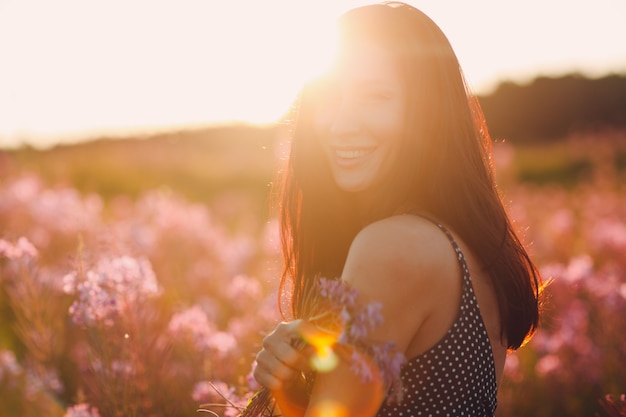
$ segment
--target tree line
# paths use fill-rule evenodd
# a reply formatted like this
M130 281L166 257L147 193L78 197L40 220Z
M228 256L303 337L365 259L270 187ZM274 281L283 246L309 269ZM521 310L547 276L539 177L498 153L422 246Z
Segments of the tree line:
M626 75L608 75L601 78L593 79L576 74L572 74L557 78L538 77L529 84L521 85L511 82L502 82L492 94L478 96L493 139L505 139L516 143L546 141L562 138L574 132L599 130L607 128L626 129Z

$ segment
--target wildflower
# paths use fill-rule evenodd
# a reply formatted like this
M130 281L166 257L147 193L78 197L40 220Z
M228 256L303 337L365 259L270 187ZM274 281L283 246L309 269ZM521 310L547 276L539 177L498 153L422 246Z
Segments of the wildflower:
M568 283L576 283L585 279L593 274L593 259L588 255L586 254L581 256L574 258L570 261L565 271L564 277Z
M257 381L255 377L254 379L254 372L256 368L257 364L256 360L252 363L250 372L246 375L246 382L248 386L248 388L252 391L256 391L261 388L260 384Z
M0 255L10 260L15 260L24 258L27 259L33 259L38 257L38 251L34 246L28 239L24 237L20 237L16 243L12 244L4 239L0 239Z
M100 417L100 415L97 408L88 406L90 404L83 403L76 405L69 408L68 409L63 417Z
M378 365L381 376L385 384L390 388L388 396L390 402L398 402L402 400L402 382L400 378L401 372L406 360L405 355L397 350L393 342L389 342L381 344L376 344L372 346L372 354L374 362Z
M241 274L234 277L226 289L226 294L229 298L237 303L237 305L245 305L245 300L253 300L261 296L262 289L260 283L256 280Z
M371 364L367 361L365 356L357 350L354 350L351 356L351 361L350 368L361 380L361 381L366 383L374 380L374 376Z
M381 325L383 321L381 310L382 310L382 304L378 303L371 303L356 313L352 319L352 324L349 330L351 338L357 340L364 339L370 331Z
M27 368L25 374L25 396L29 399L33 399L40 393L51 393L59 394L63 392L64 388L63 384L59 378L57 371L54 369L45 369Z
M128 377L132 376L135 372L135 366L132 362L126 361L117 360L113 360L110 366L111 370L116 374L124 377Z
M212 349L221 355L225 355L232 352L233 350L237 348L237 342L233 335L227 332L217 331L212 334L207 338L206 342L206 346Z
M77 294L78 298L71 306L69 311L75 323L84 326L90 326L100 322L110 327L116 317L138 300L159 294L160 290L150 263L144 259L137 259L127 256L115 258L102 258L93 270L88 270L83 275L75 271L64 277L64 291L69 294Z
M207 346L207 341L215 330L214 326L209 321L206 314L201 307L196 305L174 315L171 319L168 325L168 332L176 337L190 337L198 350L204 350Z
M13 352L9 350L0 350L0 384L5 380L10 381L14 378L18 376L22 373L22 369L20 365L19 365Z
M540 375L544 376L556 371L557 371L560 365L560 360L557 355L550 354L541 358L537 363L535 367L536 372Z
M328 300L336 306L341 306L354 307L358 295L356 289L348 286L343 281L326 279L326 278L321 277L318 282L320 295Z
M230 397L234 392L234 388L229 386L227 383L220 381L213 382L205 381L195 383L192 395L193 400L199 402L216 401L223 397Z

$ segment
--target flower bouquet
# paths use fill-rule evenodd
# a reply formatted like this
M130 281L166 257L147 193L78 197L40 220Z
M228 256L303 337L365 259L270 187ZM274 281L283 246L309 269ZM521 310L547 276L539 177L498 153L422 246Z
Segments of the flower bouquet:
M403 354L397 351L393 343L374 344L368 341L368 335L383 323L382 304L375 302L366 304L358 303L358 291L345 282L318 277L315 281L312 295L303 309L307 314L300 329L300 337L292 342L295 348L300 349L310 346L315 352L311 359L312 372L303 375L305 389L304 396L309 397L316 374L333 370L341 358L350 362L350 369L365 383L371 382L376 378L381 378L384 387L388 387L387 401L400 401L402 393L400 374L402 366L406 360ZM238 406L225 395L221 395L229 407L237 409L240 417L271 417L276 415L275 403L271 390L265 387L258 389L244 407ZM217 414L206 408L216 404L203 404L198 411Z

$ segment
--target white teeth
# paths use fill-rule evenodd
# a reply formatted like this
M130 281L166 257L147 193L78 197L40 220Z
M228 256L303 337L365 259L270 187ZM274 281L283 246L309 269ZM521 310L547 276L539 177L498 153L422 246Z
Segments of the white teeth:
M371 149L344 150L336 149L335 152L337 156L337 157L345 159L354 159L362 157L371 152Z

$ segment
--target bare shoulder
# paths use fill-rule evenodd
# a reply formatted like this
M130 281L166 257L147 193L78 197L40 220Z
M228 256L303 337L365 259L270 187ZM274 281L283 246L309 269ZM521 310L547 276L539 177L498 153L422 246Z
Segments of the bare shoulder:
M369 225L356 236L351 246L341 278L354 286L365 299L378 301L382 304L385 322L384 329L380 329L376 337L382 340L393 340L397 345L406 350L414 336L427 319L437 313L445 305L457 302L455 297L451 298L452 289L460 286L458 265L455 252L446 235L432 222L416 216L404 215L387 218ZM451 310L457 307L451 305Z
M371 268L375 264L389 272L412 277L418 280L428 279L432 275L424 273L433 272L444 272L450 265L455 266L453 249L446 235L432 222L421 217L409 215L400 215L383 219L367 226L356 236L351 246L347 261L346 267L352 267L361 264Z

